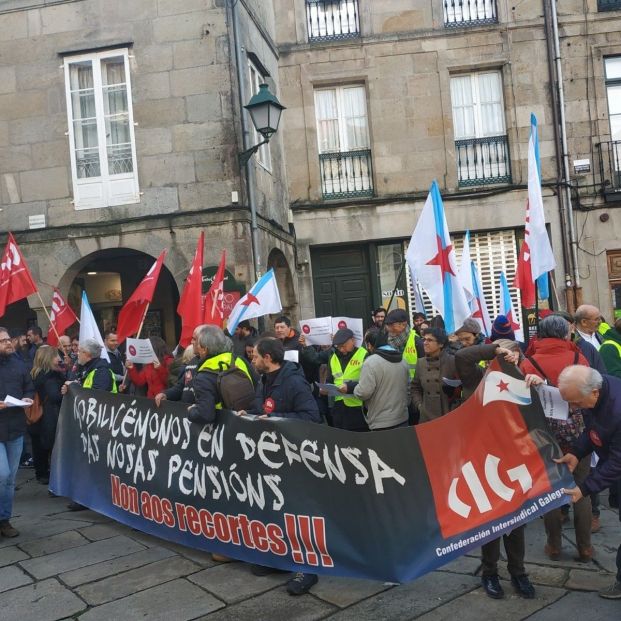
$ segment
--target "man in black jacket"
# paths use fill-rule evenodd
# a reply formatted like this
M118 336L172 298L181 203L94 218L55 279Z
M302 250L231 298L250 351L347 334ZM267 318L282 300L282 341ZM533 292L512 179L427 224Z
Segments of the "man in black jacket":
M26 431L26 420L23 407L12 406L4 401L0 401L0 535L4 537L16 537L20 533L9 523L11 518L15 485L15 479L23 446L24 435ZM34 394L34 387L28 371L22 361L13 355L14 349L7 328L0 328L0 393L2 400L7 396L31 402Z
M259 340L255 346L253 364L256 370L263 375L257 387L257 397L255 409L252 413L264 419L270 416L303 420L320 423L321 419L316 401L300 367L289 361L284 360L285 349L281 340L267 337ZM298 572L287 582L287 591L292 595L301 595L307 593L318 580L317 575ZM254 564L251 568L253 575L262 576L280 571L275 569Z

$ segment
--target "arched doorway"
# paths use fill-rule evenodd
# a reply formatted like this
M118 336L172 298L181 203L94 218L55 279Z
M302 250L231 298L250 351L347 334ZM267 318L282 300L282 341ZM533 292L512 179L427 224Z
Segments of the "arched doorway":
M126 248L115 248L96 251L86 256L72 266L61 280L60 288L67 296L68 302L79 316L82 291L86 291L93 312L101 331L116 325L119 311L156 260L157 258L143 252ZM179 299L179 292L175 281L169 269L164 264L157 284L153 300L150 306L141 334L143 338L150 336L160 336L171 346L176 345L180 330L180 322L176 310Z
M275 274L283 309L283 314L290 316L295 316L297 312L297 302L293 280L289 264L284 254L280 249L273 248L268 257L267 266L274 269Z

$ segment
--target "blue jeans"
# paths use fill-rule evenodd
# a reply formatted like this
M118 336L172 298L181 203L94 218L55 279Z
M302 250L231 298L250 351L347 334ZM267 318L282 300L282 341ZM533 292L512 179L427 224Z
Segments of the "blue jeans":
M4 442L0 442L0 521L4 521L9 520L12 514L15 480L19 465L23 446L23 435L18 438Z

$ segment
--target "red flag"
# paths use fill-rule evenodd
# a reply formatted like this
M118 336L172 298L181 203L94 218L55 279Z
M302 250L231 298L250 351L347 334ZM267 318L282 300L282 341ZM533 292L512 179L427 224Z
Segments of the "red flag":
M51 323L47 338L47 344L56 348L59 344L58 337L63 335L66 329L79 320L78 319L71 307L66 302L57 288L54 288L50 316Z
M38 291L26 262L12 234L9 233L6 247L2 256L2 261L0 267L0 317L5 314L7 306L28 296Z
M224 277L226 258L226 251L223 249L219 266L209 290L206 295L204 307L203 323L217 326L223 328L224 314L223 304L224 294L223 288L224 286Z
M193 331L197 326L201 324L203 318L202 299L202 277L204 234L205 233L201 232L192 264L186 280L185 285L178 304L177 311L182 320L182 329L180 343L183 348L190 344Z
M535 284L532 278L530 254L527 238L526 237L522 243L516 271L513 283L514 287L520 290L521 296L521 302L523 307L528 308L535 306Z
M124 305L119 313L118 319L117 334L119 343L122 343L126 338L138 333L148 307L152 300L166 254L167 250L164 250L150 269Z

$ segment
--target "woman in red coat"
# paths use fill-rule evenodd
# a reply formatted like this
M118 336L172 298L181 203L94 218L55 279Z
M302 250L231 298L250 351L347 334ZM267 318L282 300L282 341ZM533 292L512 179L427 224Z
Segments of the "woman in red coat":
M128 361L126 365L129 379L137 386L147 386L147 398L153 398L159 393L163 392L168 386L168 379L169 369L172 362L173 358L170 354L166 344L160 337L150 337L151 344L158 359L157 362L142 365L142 369L138 370L133 363Z
M539 323L539 337L535 342L530 354L520 363L520 368L525 375L534 374L547 381L548 385L557 386L560 373L567 367L575 364L589 366L588 362L579 349L571 340L571 331L569 323L562 317L551 314ZM588 562L592 559L593 551L591 544L591 502L588 496L574 505L574 522L578 555L576 559L582 562ZM547 419L549 427L564 454L568 452L573 442L583 431L584 424L581 412L573 412L566 421ZM560 508L551 511L544 516L544 521L547 537L545 552L552 560L560 560L562 537L562 513ZM576 481L579 485L590 473L590 455L581 460L573 473Z

